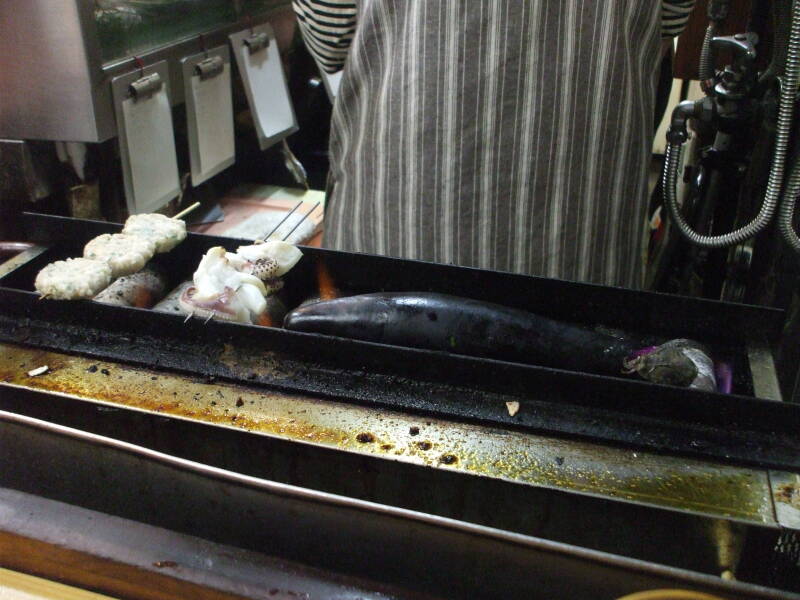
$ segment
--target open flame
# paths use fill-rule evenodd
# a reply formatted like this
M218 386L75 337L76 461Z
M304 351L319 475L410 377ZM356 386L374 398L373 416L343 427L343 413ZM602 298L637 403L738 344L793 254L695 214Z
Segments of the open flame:
M317 261L317 271L318 291L320 300L323 301L339 298L340 294L324 261L321 259Z

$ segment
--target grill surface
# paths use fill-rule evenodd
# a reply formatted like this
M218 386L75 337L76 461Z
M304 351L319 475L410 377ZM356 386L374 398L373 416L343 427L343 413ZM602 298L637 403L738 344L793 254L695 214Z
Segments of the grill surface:
M54 244L50 250L0 280L0 301L5 309L0 317L0 340L244 383L252 387L314 394L349 402L442 416L536 432L548 432L746 464L789 469L800 468L800 443L795 434L800 424L800 412L796 406L753 399L744 348L751 328L775 338L783 316L781 311L388 258L304 248L304 259L286 278L286 293L291 306L317 292L317 268L324 263L339 288L349 293L386 290L435 291L496 302L566 320L639 331L667 337L692 337L713 345L737 364L739 395L723 396L616 378L369 343L268 328L194 320L184 324L182 316L82 302L39 301L31 286L36 271L49 261L76 253L93 235L120 230L118 225L28 214L23 221L29 240ZM212 245L237 246L236 240L193 234L163 261L177 282L189 278L201 255ZM519 401L522 407L514 418L507 414L505 402Z

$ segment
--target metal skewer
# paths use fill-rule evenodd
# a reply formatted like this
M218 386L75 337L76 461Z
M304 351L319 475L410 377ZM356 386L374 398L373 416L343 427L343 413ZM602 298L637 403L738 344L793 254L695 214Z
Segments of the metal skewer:
M286 241L291 234L299 227L299 225L311 215L321 203L321 201L318 201L295 225L287 234L281 241Z
M281 221L262 239L266 242L280 227L303 203L301 199L296 206L289 211Z

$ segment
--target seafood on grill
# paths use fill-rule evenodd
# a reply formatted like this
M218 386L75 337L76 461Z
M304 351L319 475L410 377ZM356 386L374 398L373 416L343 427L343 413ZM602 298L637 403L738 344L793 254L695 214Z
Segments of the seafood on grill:
M296 309L286 316L284 326L291 330L331 335L386 344L443 351L459 354L609 375L635 374L648 381L709 391L716 390L714 365L707 349L692 340L671 340L659 346L647 346L637 337L619 332L615 334L576 324L563 322L525 311L478 300L425 292L365 294L312 303Z
M101 292L94 297L94 301L110 305L141 308L150 308L164 296L167 279L162 269L150 263L140 271L119 278Z
M279 241L269 241L262 243L239 247L235 253L228 252L222 247L213 247L205 254L193 276L193 285L186 288L180 296L179 305L185 314L249 324L271 324L268 298L281 289L283 285L282 277L300 260L302 253L294 245Z

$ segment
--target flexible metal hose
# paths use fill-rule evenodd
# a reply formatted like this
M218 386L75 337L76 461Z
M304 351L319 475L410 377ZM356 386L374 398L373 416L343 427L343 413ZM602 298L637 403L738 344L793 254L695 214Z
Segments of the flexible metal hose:
M684 218L678 205L675 188L681 148L681 144L671 143L667 146L662 182L668 211L679 231L694 244L711 248L718 248L736 245L760 233L771 221L780 199L781 186L783 181L785 161L791 129L795 97L800 75L800 0L794 0L792 4L792 21L786 60L785 75L781 91L773 157L765 196L759 212L751 222L732 232L716 236L703 235L693 230ZM790 229L792 216L789 212L788 222Z
M786 48L788 43L788 30L781 25L790 20L791 10L791 5L787 3L780 2L771 4L773 37L771 51L772 55L768 67L759 77L759 83L770 82L772 79L780 74L780 69L785 63Z
M779 228L785 240L795 251L800 252L800 238L794 228L793 223L794 213L797 197L800 192L800 153L795 160L787 179L787 182L781 203L781 207L779 217Z
M716 26L715 22L711 22L706 29L705 35L702 43L698 73L701 85L707 95L711 93L711 89L706 89L706 82L714 76L710 49L711 41L716 33Z

